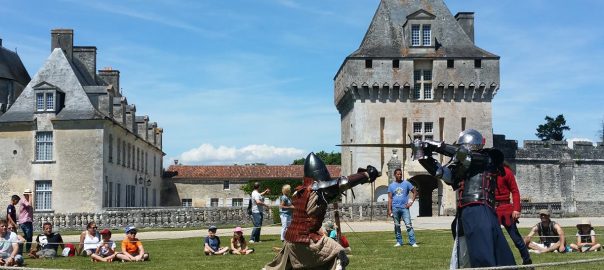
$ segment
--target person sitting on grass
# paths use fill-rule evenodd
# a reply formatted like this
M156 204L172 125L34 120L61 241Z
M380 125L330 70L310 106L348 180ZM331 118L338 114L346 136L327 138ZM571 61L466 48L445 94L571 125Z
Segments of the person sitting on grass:
M91 256L91 260L94 262L98 261L105 262L112 262L117 255L115 251L116 246L115 242L111 240L111 231L108 229L103 229L100 233L102 240L98 245L95 251Z
M254 252L253 248L248 249L247 246L241 227L236 227L234 230L233 238L231 238L231 254L241 255L245 255L250 254Z
M578 231L576 235L577 237L577 244L571 243L570 246L573 251L582 252L597 251L601 248L601 244L597 243L595 231L593 229L589 220L582 220L582 222L576 225Z
M325 235L326 235L336 241L338 241L337 235L336 226L332 221L327 221L324 225L323 227L325 231Z
M51 223L45 222L43 225L43 234L38 235L36 239L36 246L32 248L29 254L30 258L55 258L57 255L57 250L59 246L63 249L64 245L63 240L61 235L52 231L53 228Z
M7 220L0 220L0 266L19 266L23 265L23 257L18 254L19 249L18 242L18 238L16 233L11 231L7 229Z
M562 253L566 251L564 232L560 225L550 219L550 213L548 209L541 209L539 212L541 222L536 224L525 238L525 242L529 249L529 252L538 253L558 252ZM540 239L540 243L534 242L530 239L537 234Z
M217 227L213 225L211 225L208 230L208 235L205 239L204 244L204 251L205 255L226 255L229 249L230 248L226 247L220 248L220 238L216 235Z
M121 247L123 251L115 256L123 261L138 261L136 262L149 260L149 254L145 252L142 242L136 237L137 231L136 227L132 226L128 226L125 230L126 234L126 238L122 242Z

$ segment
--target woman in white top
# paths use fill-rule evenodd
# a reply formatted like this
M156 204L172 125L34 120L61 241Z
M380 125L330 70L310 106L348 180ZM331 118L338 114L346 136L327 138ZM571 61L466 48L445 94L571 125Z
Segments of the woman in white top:
M79 245L77 250L79 250L80 254L84 255L89 256L95 252L99 243L101 239L99 233L97 232L97 228L96 223L94 221L87 223L87 229L81 233Z

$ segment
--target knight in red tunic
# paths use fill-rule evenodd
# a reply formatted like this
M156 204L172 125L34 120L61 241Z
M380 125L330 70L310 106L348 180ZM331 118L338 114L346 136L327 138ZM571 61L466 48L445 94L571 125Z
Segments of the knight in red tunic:
M497 187L495 193L495 199L496 213L500 224L504 226L520 253L524 264L532 264L532 261L526 245L516 226L521 213L520 195L514 174L506 162L503 166L505 174L497 176ZM510 193L512 198L510 202Z
M270 270L301 269L345 269L348 263L348 259L342 246L332 239L324 235L320 231L329 204L338 200L344 191L360 184L373 182L380 174L375 167L369 166L365 169L359 169L358 173L348 176L342 176L336 179L332 179L324 163L314 153L310 153L305 160L304 169L304 180L302 185L297 187L292 197L294 209L292 221L286 232L284 246L278 255L264 269Z

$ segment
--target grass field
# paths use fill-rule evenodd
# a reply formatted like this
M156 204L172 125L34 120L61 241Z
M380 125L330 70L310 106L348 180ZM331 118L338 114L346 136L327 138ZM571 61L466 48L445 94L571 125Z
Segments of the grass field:
M135 263L93 263L86 257L77 257L59 258L51 260L36 260L26 259L27 267L86 269L246 269L261 269L267 262L271 261L275 254L271 248L275 246L282 246L277 235L262 236L262 242L250 245L257 251L253 254L245 256L226 255L222 256L204 256L202 250L202 237L172 240L146 240L142 239L145 249L150 253L151 261ZM393 232L348 233L347 236L351 243L353 253L350 257L350 264L347 269L441 269L448 269L452 240L450 232L445 230L421 230L416 232L419 248L413 248L407 245L397 248L393 248L394 242ZM604 257L604 251L588 253L550 254L531 254L534 263L557 262ZM569 265L554 267L540 269L604 269L604 262L587 264ZM122 235L114 235L114 239L119 246ZM518 263L521 261L516 249L511 245ZM567 233L574 232L576 228L564 228ZM220 240L225 244L230 240L223 236ZM528 231L524 229L520 232L525 235ZM596 228L596 232L604 230L604 228Z

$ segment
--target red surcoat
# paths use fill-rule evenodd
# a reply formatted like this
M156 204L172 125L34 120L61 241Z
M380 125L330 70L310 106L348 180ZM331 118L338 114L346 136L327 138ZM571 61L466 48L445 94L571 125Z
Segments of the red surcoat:
M505 176L501 176L501 175L497 177L497 188L495 194L496 206L496 210L498 219L502 225L506 226L510 226L512 222L516 222L512 220L512 212L515 211L521 212L520 196L519 191L514 175L512 171L508 166L504 166ZM512 196L512 200L510 203L510 192Z

